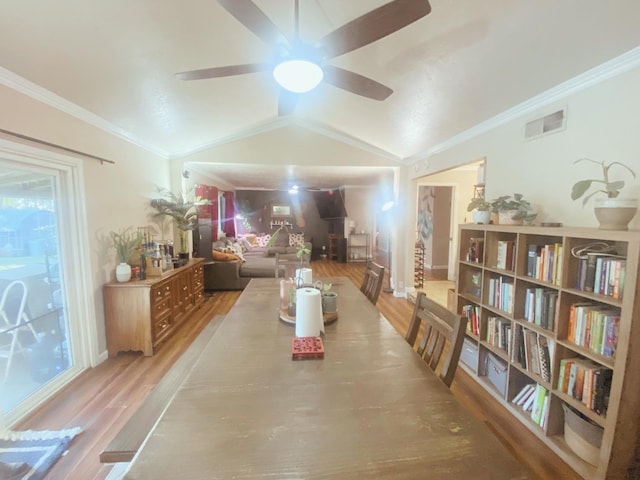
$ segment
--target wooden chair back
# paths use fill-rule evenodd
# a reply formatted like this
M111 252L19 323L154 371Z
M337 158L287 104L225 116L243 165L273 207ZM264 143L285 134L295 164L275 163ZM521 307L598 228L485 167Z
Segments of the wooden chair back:
M382 266L370 260L367 264L365 274L360 289L371 302L374 305L376 305L383 283L385 268Z
M427 297L424 292L419 292L417 296L413 315L405 339L416 350L418 354L429 366L434 371L440 371L439 376L446 385L450 387L456 371L462 348L466 327L467 319L451 311Z

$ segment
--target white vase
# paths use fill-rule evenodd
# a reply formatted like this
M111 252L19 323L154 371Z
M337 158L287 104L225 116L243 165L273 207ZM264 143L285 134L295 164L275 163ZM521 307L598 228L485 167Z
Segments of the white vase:
M116 280L119 282L128 282L131 278L131 266L128 264L123 262L116 266Z
M628 230L628 224L633 218L637 211L638 199L612 198L601 198L594 201L594 212L596 217L599 222L599 228L606 230Z
M488 224L490 223L491 215L491 211L485 211L473 210L472 213L472 219L473 223L478 224Z

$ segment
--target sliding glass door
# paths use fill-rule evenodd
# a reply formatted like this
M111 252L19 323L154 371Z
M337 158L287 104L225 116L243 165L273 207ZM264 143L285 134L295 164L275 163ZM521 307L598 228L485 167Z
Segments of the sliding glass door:
M4 415L16 409L25 401L73 365L73 353L71 348L65 298L65 276L61 264L60 228L58 207L59 189L58 175L26 166L22 168L0 161L0 398Z
M87 367L96 365L99 360L87 224L84 212L83 160L0 139L0 427L11 427L66 385Z

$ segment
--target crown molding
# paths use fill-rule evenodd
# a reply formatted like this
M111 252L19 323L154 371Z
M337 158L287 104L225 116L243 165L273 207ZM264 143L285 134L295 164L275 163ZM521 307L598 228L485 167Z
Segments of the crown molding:
M34 83L0 66L0 84L8 87L16 91L74 117L86 123L98 128L150 152L166 159L170 158L168 152L157 147L134 138L130 133L93 113Z
M629 51L552 88L517 105L467 130L432 148L427 152L409 157L411 164L421 161L435 154L443 152L490 131L502 125L520 118L550 104L564 99L569 96L614 77L620 75L640 66L640 46Z

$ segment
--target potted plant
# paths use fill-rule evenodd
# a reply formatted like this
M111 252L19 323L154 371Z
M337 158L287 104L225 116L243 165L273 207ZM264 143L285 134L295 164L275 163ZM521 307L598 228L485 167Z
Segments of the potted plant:
M332 314L337 312L337 293L332 291L331 292L332 284L330 283L323 284L321 293L323 298L321 300L323 313L328 314Z
M473 197L470 201L467 207L467 211L472 213L472 221L477 224L490 224L491 213L492 207L491 202L487 201L484 197Z
M605 198L594 199L594 212L600 224L600 229L615 230L627 230L629 223L637 211L637 199L619 198L620 193L625 184L624 180L611 181L610 176L610 169L615 165L625 169L636 179L635 172L625 164L615 161L607 164L603 161L598 161L587 158L580 158L573 163L588 162L601 166L602 179L587 179L576 182L572 188L571 195L572 201L583 197L582 204L585 205L590 198L599 193L605 194ZM596 189L586 194L595 185Z
M532 212L532 208L530 202L524 199L522 194L514 192L513 196L509 195L500 196L490 202L492 211L498 214L499 224L521 225L523 222L530 223L536 218L537 214Z
M160 188L159 193L163 196L151 200L151 207L157 211L153 215L154 218L163 217L170 217L179 231L180 239L180 248L179 253L181 258L188 258L189 253L188 244L188 232L196 229L198 224L197 215L197 205L203 203L196 198L190 199L191 195L184 192L176 194L166 189Z
M116 278L118 282L126 282L130 280L131 276L131 267L129 263L131 256L140 246L142 239L141 235L138 231L134 231L132 227L129 227L123 230L110 232L110 237L118 258L119 263L116 268Z

